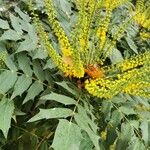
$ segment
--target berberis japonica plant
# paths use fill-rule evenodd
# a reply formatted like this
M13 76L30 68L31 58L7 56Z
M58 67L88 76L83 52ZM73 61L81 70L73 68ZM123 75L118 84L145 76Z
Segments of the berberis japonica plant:
M77 13L75 22L71 29L70 33L67 34L61 25L61 24L57 18L57 14L52 0L45 0L45 8L49 23L53 33L56 37L59 45L59 52L55 49L50 40L48 35L43 27L41 22L35 14L33 19L39 34L40 39L52 60L63 73L65 77L80 78L84 78L87 73L88 79L85 80L85 89L91 94L100 98L104 98L109 99L118 94L119 93L125 93L133 95L148 97L150 96L149 90L149 65L150 53L148 48L144 51L139 51L139 53L132 56L128 58L125 58L121 61L109 64L107 59L111 57L112 54L119 44L121 39L127 36L129 28L133 24L137 26L137 34L140 34L141 41L149 38L149 32L148 32L150 24L149 11L150 8L142 1L137 1L135 7L131 6L130 5L128 0L116 0L112 1L108 0L105 1L101 0L75 0L74 3L76 5ZM124 6L128 7L128 13L122 22L113 22L113 16L117 9Z
M150 54L150 0L44 0L22 0L6 1L0 0L0 149L17 150L118 150L150 150Z

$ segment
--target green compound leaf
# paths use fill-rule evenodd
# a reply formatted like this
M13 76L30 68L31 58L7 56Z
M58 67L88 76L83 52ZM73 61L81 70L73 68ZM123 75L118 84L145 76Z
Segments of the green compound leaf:
M10 101L10 99L4 98L0 101L0 128L2 131L6 139L7 137L8 131L10 127L11 119L12 116L14 111L14 105L13 101Z
M15 83L17 79L17 73L15 72L9 71L11 70L7 70L3 72L0 74L0 93L5 93L14 86Z
M132 140L129 146L126 150L146 150L146 148L141 140L137 138L136 138Z
M8 55L5 62L6 66L11 70L16 71L18 70L14 62L9 55Z
M123 106L119 107L119 110L126 115L136 114L136 113L133 108L127 105L128 106Z
M10 29L6 31L5 31L0 38L0 40L9 40L16 41L21 39L21 36L14 30Z
M76 101L73 99L67 96L55 93L51 93L51 94L46 95L40 98L40 99L44 100L55 101L61 103L65 105L69 105L76 104Z
M141 127L142 134L142 138L147 146L150 145L150 121L146 120L144 120L141 124L140 129Z
M20 46L18 47L17 52L26 51L30 51L36 49L37 47L38 40L37 35L35 31L35 30L31 24L27 23L22 21L22 22L24 26L25 29L26 27L26 31L29 33L25 36L24 37L24 41L20 42Z
M47 55L47 51L43 50L45 49L41 47L43 46L39 46L36 50L37 51L33 51L33 56L34 54L33 59L43 59L47 58L48 54Z
M45 80L45 76L42 66L43 65L39 62L41 61L35 60L31 63L33 63L33 70L35 75L39 80L43 82Z
M126 150L128 146L128 144L131 140L132 136L134 133L133 129L130 124L125 123L127 124L123 123L121 129L121 134L117 142L116 146L116 150Z
M25 37L24 41L20 42L19 44L20 44L17 50L17 52L25 51L29 51L34 49L33 44L32 46L32 41L29 37L28 35L26 36Z
M24 103L25 103L30 100L34 100L35 97L39 95L38 94L42 91L43 91L43 85L37 81L35 81L30 87L28 90L28 92L23 102Z
M23 31L22 32L22 28L19 21L20 19L21 18L17 17L10 13L10 16L11 24L13 28L18 34L22 35Z
M18 60L19 67L26 75L31 76L32 76L33 71L32 70L30 66L31 62L27 56L26 53L22 53L18 54L18 58L17 56Z
M97 127L95 123L93 123L95 122L91 120L88 113L87 112L83 107L79 106L78 107L78 113L76 113L74 117L76 122L81 129L85 131L86 131L86 132L88 135L90 139L93 143L93 146L94 144L96 150L100 150L99 142L100 136L97 135Z
M116 63L122 61L123 61L123 57L121 53L118 49L114 48L113 51L110 56L111 62L115 64Z
M131 37L127 37L125 38L130 48L137 54L138 54L137 47Z
M47 119L60 118L65 118L70 116L74 114L73 113L72 110L65 108L53 108L51 109L41 109L39 110L41 111L27 122L32 122L43 119Z
M11 98L12 99L19 95L20 97L22 93L26 91L32 82L32 79L27 77L24 75L21 76L19 76L17 81L14 87L14 90L12 95Z
M69 87L67 83L68 82L62 81L64 82L56 82L56 83L65 89L69 92L74 95L77 95L77 91L76 90Z
M52 147L56 150L78 150L80 145L81 139L82 141L81 129L75 124L68 121L64 119L60 119L59 122L58 126L56 130L54 139L52 145Z
M0 19L0 28L3 29L9 29L9 25L7 21Z
M82 132L83 140L81 141L79 150L92 150L93 148L93 144L86 132Z
M30 22L30 17L26 14L21 11L19 7L15 6L15 12L19 14L19 15L24 21L29 22Z

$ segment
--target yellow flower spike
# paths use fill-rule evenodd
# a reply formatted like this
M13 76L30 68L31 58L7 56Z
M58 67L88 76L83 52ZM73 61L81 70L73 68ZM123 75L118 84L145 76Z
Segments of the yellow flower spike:
M106 140L107 134L107 129L105 129L105 130L101 132L100 136L102 140Z
M123 72L128 70L131 69L135 68L139 66L142 66L146 64L149 64L150 55L150 51L148 51L142 54L138 54L137 56L130 57L132 58L127 59L122 62L117 64L116 67Z
M80 50L82 53L85 49L86 51L87 43L86 37L82 37L79 39L80 46Z
M106 33L108 29L108 25L109 25L112 14L112 10L110 9L111 10L106 10L106 13L100 24L99 28L97 29L96 36L98 37L99 41L99 47L101 52L100 53L104 50L104 47L106 39Z
M144 32L140 32L140 36L142 40L146 41L146 40L150 39L150 33Z
M144 5L144 0L136 0L136 11L140 11L138 12L143 11L144 11L145 6Z
M54 7L52 3L52 0L44 0L45 2L45 6L47 11L48 19L53 30L58 39L60 46L60 48L64 56L71 56L73 52L73 51L69 42L69 40L65 34L65 33L60 24L57 20L57 18L56 20L57 16L55 12Z
M6 59L7 53L5 51L1 51L0 54L0 70L3 66L4 68L4 62Z
M94 96L96 96L100 98L104 98L109 99L113 97L116 93L112 92L112 91L114 87L111 85L116 83L107 79L94 79L96 80L91 80L88 82L86 81L85 85L85 89L91 94Z
M97 37L99 37L100 41L100 48L101 50L104 46L106 39L106 34L107 28L99 28L97 32Z
M84 73L84 69L83 66L79 66L80 70L74 69L73 72L73 76L79 78L83 77L85 72Z
M91 94L100 98L104 98L107 99L111 98L116 95L120 92L123 92L128 94L137 95L144 95L144 92L141 92L141 89L145 88L150 87L150 84L146 83L147 82L142 82L139 80L137 80L141 78L139 77L143 77L143 73L137 71L140 71L137 69L132 69L122 74L118 74L117 77L117 79L109 78L108 79L104 78L99 78L94 80L90 80L85 82L85 89ZM130 81L129 83L126 81ZM135 91L137 92L134 92Z
M106 0L104 1L103 2L103 6L108 10L112 10L118 7L127 2L129 1L127 0Z
M52 0L45 0L45 5L47 12L48 18L51 26L54 32L57 37L59 42L60 48L63 54L63 57L71 57L73 63L73 67L69 65L70 68L69 71L66 72L64 71L66 74L71 75L75 77L77 77L79 78L84 76L84 69L82 63L80 59L80 54L76 50L72 48L71 43L68 38L65 34L64 30L63 29L60 24L56 18L57 18L54 8L53 3L52 5Z
M143 1L145 0L137 0L136 3L135 11L136 15L134 16L134 20L141 26L147 29L150 29L150 21L149 10L149 6L146 6L145 2Z
M123 92L134 95L140 95L142 89L149 88L150 88L150 83L146 82L140 82L140 81L137 83L133 83L128 85L123 91Z

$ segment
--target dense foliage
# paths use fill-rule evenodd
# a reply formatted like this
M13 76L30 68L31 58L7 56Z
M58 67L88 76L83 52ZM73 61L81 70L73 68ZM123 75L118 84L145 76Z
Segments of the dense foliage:
M149 49L150 43L150 1L138 0L134 2L127 0L30 0L6 1L0 0L0 149L27 150L45 150L49 149L62 150L145 150L150 148L150 70L150 53Z

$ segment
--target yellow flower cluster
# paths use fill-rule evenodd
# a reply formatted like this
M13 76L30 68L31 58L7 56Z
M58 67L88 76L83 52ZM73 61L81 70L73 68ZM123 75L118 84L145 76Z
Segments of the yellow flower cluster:
M79 54L76 53L76 49L75 51L71 46L70 42L67 36L66 36L64 31L57 19L57 16L55 12L54 7L52 3L52 0L45 0L45 5L47 12L48 18L51 26L54 32L58 39L59 45L60 43L60 48L63 54L62 53L62 58L59 54L55 55L55 59L53 56L55 54L50 55L50 56L55 63L59 68L63 68L61 69L65 74L67 76L72 76L77 77L79 78L84 76L84 69L81 61L80 58ZM47 45L51 46L51 48L53 48L49 41L45 42L46 41L43 41L44 45ZM48 49L48 46L46 46L46 50L47 49L49 53L54 53L55 50L51 51L49 47ZM44 32L43 30L43 35L40 29L41 38L45 38L44 36ZM48 37L46 38L47 40L48 38Z
M114 81L110 79L97 78L99 79L91 80L93 79L89 80L86 80L85 83L85 88L88 92L94 96L101 98L104 98L109 99L113 97L114 95L118 94L120 90L116 90L117 87L118 89L119 82L118 82L114 80Z
M0 67L1 69L4 65L4 61L6 60L6 52L4 51L0 51Z
M79 78L83 77L85 72L83 67L80 63L78 66L78 68L74 69L73 72L73 76Z
M145 28L150 29L150 18L148 18L146 13L144 12L141 13L139 12L138 11L134 18L137 23L141 26Z
M138 82L129 84L126 88L123 89L123 92L129 94L139 96L150 97L150 93L149 93L146 91L149 87L150 89L150 83L148 82L141 81L140 83L140 81Z
M94 0L76 0L76 4L78 9L81 11L85 11L89 14L93 13L93 8L96 6L94 5L98 3Z
M79 25L82 29L83 30L79 33L78 37L79 35L79 39L80 51L82 52L86 51L88 47L88 43L89 41L88 40L89 36L88 38L89 34L89 20L88 19L89 17L87 13L84 13L84 17L83 15L82 18L79 19L82 19L81 24ZM83 21L84 19L84 23Z
M103 48L106 40L106 37L107 27L100 27L97 32L97 37L99 37L100 41L100 50Z
M45 32L43 27L37 16L35 16L34 19L34 25L35 25L37 30L40 31L39 37L41 40L44 46L48 53L48 54L52 60L58 67L60 70L64 72L66 76L73 76L82 77L84 75L83 71L79 72L79 74L77 74L74 70L72 58L71 56L63 56L63 57L58 54L55 50L51 44L49 40L48 34ZM33 15L35 15L34 13Z
M87 53L87 51L89 44L89 39L91 30L90 30L92 23L93 16L95 12L94 11L96 10L97 4L95 0L76 0L76 5L77 5L79 10L78 14L78 18L77 23L75 27L76 27L76 31L75 32L77 41L79 42L79 50L85 57L85 53Z
M101 132L100 136L102 140L106 140L107 134L107 129L105 129L105 130Z
M79 78L84 77L85 74L90 78L85 81L85 88L88 92L94 96L101 98L109 99L121 92L129 94L148 96L150 95L146 90L150 86L148 77L150 62L149 64L150 56L150 50L142 54L139 54L109 67L103 67L99 69L98 67L94 68L97 71L92 70L89 66L99 66L97 65L104 62L112 50L115 46L117 41L124 35L124 32L133 19L132 17L128 17L118 28L115 33L111 35L111 39L107 36L107 32L113 11L116 8L129 0L108 0L104 1L86 0L76 0L75 4L78 10L78 18L70 37L67 36L64 30L58 20L53 4L53 0L44 0L49 22L54 34L56 35L62 54L57 53L53 47L50 41L48 36L39 20L35 19L35 23L37 28L39 32L39 37L47 50L49 55L53 61L58 67L66 76L71 76ZM137 5L142 5L141 8L137 6L138 13L135 15L134 19L138 21L144 27L148 28L149 22L145 22L145 19L147 19L147 12L143 11L143 0L142 3ZM141 32L140 35L143 38L147 38L149 37L148 33ZM104 70L103 75L101 76L93 73L100 73L100 69ZM101 19L97 19L102 15L103 16ZM105 9L105 13L101 11ZM96 2L99 2L97 7Z
M136 15L134 17L135 21L141 26L147 29L150 29L150 18L149 11L149 7L146 7L144 0L137 0L136 2L136 6L135 11Z
M109 99L116 95L120 92L123 92L129 94L141 96L145 96L149 97L150 96L150 92L149 94L143 91L143 89L148 88L150 88L150 83L141 80L144 79L144 75L149 71L143 68L142 67L143 71L142 73L141 69L139 73L139 69L133 69L121 74L117 74L117 76L112 78L99 78L94 80L90 79L91 80L86 80L85 85L85 89L91 94L95 96L100 98L104 98ZM128 81L130 82L127 82Z
M138 54L137 56L130 57L132 58L127 59L122 62L117 64L116 67L119 68L120 71L122 72L126 71L130 69L132 69L136 67L140 67L143 66L143 65L148 63L150 59L150 52L148 51L142 54Z
M140 32L140 36L142 40L146 41L146 40L150 39L150 33L148 32Z
M65 72L67 67L68 69L67 64L64 64L61 56L57 53L56 52L55 50L49 41L49 38L47 34L44 30L43 26L42 25L36 16L34 19L34 24L36 27L38 31L40 31L39 37L42 41L43 44L44 42L44 47L45 47L49 55L52 60L52 62L53 60L58 67L59 65L59 69L63 70L61 71L65 70Z
M145 7L144 4L144 0L136 0L136 10L140 12L140 11L144 11Z
M119 6L120 6L124 3L128 1L129 0L107 0L103 1L103 6L108 10L112 10Z
M103 18L99 28L98 28L97 32L97 36L100 40L100 50L102 50L105 44L106 38L106 34L108 27L111 17L112 13L112 10L106 10L106 13L104 18Z
M80 43L80 48L81 52L84 51L87 44L86 39L83 37L81 37L79 41Z
M64 56L71 56L73 52L73 51L69 42L69 40L67 36L66 37L65 33L60 24L57 20L57 17L55 12L54 7L52 3L52 0L45 0L45 5L47 12L48 18L51 26L54 32L58 39L60 46L61 51L62 51Z

